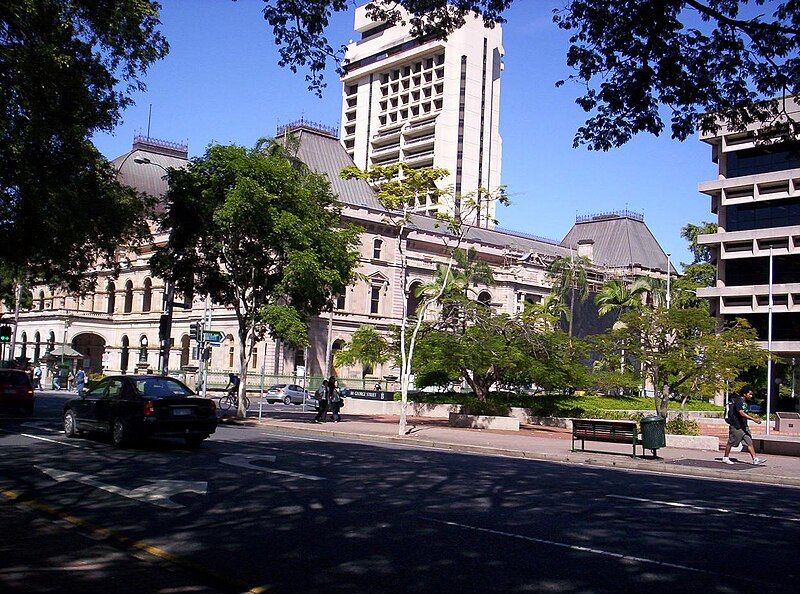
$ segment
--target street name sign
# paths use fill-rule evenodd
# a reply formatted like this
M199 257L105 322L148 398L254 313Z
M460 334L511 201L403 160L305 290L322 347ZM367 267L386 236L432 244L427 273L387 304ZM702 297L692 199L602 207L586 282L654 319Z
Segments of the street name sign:
M203 337L205 342L210 345L216 346L220 346L225 336L223 332L214 330L207 330L203 332Z

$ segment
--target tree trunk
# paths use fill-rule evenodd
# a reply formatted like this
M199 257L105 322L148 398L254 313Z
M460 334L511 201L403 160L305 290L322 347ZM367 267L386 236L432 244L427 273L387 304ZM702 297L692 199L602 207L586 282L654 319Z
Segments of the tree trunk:
M240 356L239 357L239 372L240 382L238 392L238 399L237 418L243 419L246 418L246 411L244 397L246 395L247 381L247 365L249 358L249 349L247 339L250 333L244 322L240 322L239 329Z
M666 419L668 415L669 399L670 394L670 390L669 385L665 383L662 389L661 395L657 403L657 411L660 416Z
M568 334L570 338L573 336L573 331L574 309L574 288L570 288L570 313L568 323Z

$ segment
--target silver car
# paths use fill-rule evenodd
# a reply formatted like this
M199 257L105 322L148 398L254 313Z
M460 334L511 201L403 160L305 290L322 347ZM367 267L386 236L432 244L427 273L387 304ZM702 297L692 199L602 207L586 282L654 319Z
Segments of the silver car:
M290 384L278 384L268 388L265 394L265 399L269 402L282 402L285 404L301 404L310 397L308 392L298 385Z

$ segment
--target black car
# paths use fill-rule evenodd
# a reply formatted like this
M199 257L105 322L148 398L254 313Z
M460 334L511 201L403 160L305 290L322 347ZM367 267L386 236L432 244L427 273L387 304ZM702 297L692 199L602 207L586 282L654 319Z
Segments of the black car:
M108 377L84 390L80 397L68 401L64 408L64 429L67 437L74 437L85 431L106 433L110 435L115 446L122 447L139 438L152 437L182 437L188 446L195 447L215 431L217 426L216 406L212 400L197 397L193 391L178 380L167 377L146 375Z

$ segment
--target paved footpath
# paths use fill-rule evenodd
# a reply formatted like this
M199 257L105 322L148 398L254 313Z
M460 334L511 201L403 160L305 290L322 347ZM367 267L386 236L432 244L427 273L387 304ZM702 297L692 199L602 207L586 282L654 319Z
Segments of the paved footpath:
M286 413L272 412L253 422L291 432L319 433L360 440L384 439L389 441L448 450L608 467L613 467L672 474L792 486L800 486L800 457L766 455L767 463L763 466L752 466L748 452L731 452L731 458L739 462L733 466L721 463L722 452L672 448L658 449L658 459L643 455L637 447L637 458L632 459L630 445L596 442L587 442L586 447L604 452L571 451L571 433L566 429L534 426L523 426L519 432L496 431L454 428L447 426L446 420L409 418L408 433L405 437L398 436L398 417L386 416L348 416L344 414L340 423L314 424L312 413Z

